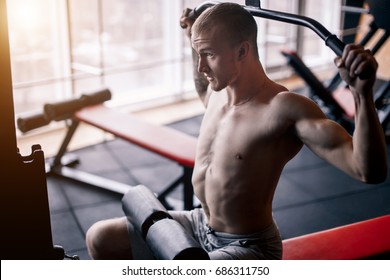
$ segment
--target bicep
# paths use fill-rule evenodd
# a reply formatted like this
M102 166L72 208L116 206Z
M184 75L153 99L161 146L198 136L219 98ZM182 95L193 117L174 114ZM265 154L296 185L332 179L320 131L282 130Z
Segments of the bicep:
M301 97L296 99L292 107L295 113L294 116L295 131L298 138L314 152L319 156L329 161L336 152L341 154L345 151L348 151L352 144L352 138L342 126L336 122L327 118L320 108L310 99Z
M307 119L303 119L296 122L296 133L300 140L306 145L316 154L320 157L348 173L350 173L349 167L352 159L352 138L342 126L335 122L326 118L311 118Z
M339 124L327 118L320 108L311 100L305 97L298 95L293 95L289 94L284 96L288 98L288 102L284 102L283 111L287 113L290 120L292 121L296 137L317 155L341 170L356 178L356 165L354 161L354 150L352 138L344 128Z

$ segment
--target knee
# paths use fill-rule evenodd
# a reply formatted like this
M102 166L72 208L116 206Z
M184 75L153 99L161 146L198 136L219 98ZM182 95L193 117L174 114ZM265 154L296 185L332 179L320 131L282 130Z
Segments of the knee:
M88 252L92 259L106 259L130 258L130 251L127 245L128 240L127 237L127 230L125 220L106 220L97 222L91 226L88 230L86 234L86 243ZM129 255L126 257L124 253L122 252L129 252Z
M104 221L99 221L91 226L88 230L86 234L86 243L89 255L94 259L101 259L101 255L104 254L105 249L108 237L108 231L109 231L105 225Z

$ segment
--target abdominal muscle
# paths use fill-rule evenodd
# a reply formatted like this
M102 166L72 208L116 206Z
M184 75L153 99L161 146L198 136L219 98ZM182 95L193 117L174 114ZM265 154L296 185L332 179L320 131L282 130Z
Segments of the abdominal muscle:
M208 219L208 223L214 230L228 233L241 234L249 234L258 232L269 226L273 222L272 215L272 200L274 192L280 173L280 172L271 171L266 168L250 171L251 167L242 162L238 159L231 159L232 163L225 165L221 168L217 168L215 164L211 164L202 171L195 169L193 180L195 193L200 201Z

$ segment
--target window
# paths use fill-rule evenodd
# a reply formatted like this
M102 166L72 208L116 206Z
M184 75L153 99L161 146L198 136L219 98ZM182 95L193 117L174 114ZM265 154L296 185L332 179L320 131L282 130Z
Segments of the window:
M8 0L7 5L8 11L15 108L16 114L42 110L43 104L73 97L104 87L112 89L114 105L143 102L160 98L182 98L185 94L193 92L191 48L178 23L183 7L194 7L205 1L197 0L55 0ZM269 75L278 77L282 74L290 73L280 50L284 48L297 49L310 66L327 64L331 61L332 53L312 31L307 29L303 30L294 25L256 18L259 28L259 44L260 58ZM339 0L328 1L302 0L261 0L263 8L307 15L314 18L333 31L339 27ZM232 2L244 4L245 0Z
M7 2L10 45L12 74L14 89L15 110L16 114L41 108L43 103L50 102L66 97L67 93L65 85L67 74L64 67L67 63L67 59L63 45L64 38L59 31L61 27L60 16L60 10L58 5L58 1L44 0L13 0Z
M147 1L135 0L97 0L80 1L72 0L70 4L72 67L73 74L90 74L94 76L89 79L76 80L73 84L75 92L81 92L97 86L108 86L114 94L115 99L120 103L135 102L170 95L179 94L182 90L182 63L181 32L178 22L181 11L179 1L163 0L151 0Z

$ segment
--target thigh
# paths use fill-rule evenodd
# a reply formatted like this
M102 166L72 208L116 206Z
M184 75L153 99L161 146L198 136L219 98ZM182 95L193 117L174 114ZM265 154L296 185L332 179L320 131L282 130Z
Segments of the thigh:
M262 252L257 248L244 247L240 246L233 245L229 245L224 247L223 248L217 249L209 253L210 259L213 260L258 260L265 259L265 258Z
M229 245L219 249L217 249L209 253L210 259L215 260L280 260L282 257L282 247L281 242L275 242L275 244L259 245L242 246L240 245Z
M279 231L275 223L272 223L269 227L262 231L251 235L239 235L217 232L207 235L207 238L212 247L209 254L211 259L224 259L247 260L263 260L261 259L272 260L281 259L282 255L282 242Z

